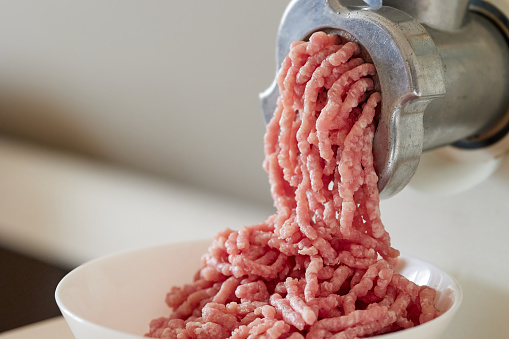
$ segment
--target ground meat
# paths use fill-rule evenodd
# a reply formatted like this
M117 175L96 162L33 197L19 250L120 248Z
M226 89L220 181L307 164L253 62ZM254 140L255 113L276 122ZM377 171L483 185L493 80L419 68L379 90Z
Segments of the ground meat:
M435 290L418 286L392 271L399 252L391 247L390 238L380 219L377 177L373 165L372 146L376 116L382 96L374 90L375 67L361 59L359 45L319 31L312 35L308 42L295 42L283 64L277 78L280 91L277 108L266 132L264 169L268 172L276 213L263 223L242 228L238 231L226 230L218 234L202 260L203 265L192 284L172 288L165 299L172 310L169 316L153 320L146 337L169 338L325 338L357 338L395 331L420 324L439 316L435 306Z

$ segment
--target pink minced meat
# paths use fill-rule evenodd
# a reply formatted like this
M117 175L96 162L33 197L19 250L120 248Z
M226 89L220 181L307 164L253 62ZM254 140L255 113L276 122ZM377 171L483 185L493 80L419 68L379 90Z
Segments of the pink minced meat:
M268 173L274 202L277 212L264 223L243 227L239 231L225 230L216 236L193 283L171 289L166 298L167 303L173 310L169 316L153 320L146 336L161 338L325 338L357 338L395 331L417 325L435 318L439 314L434 306L435 291L427 287L420 287L392 271L399 252L390 246L390 238L380 219L377 177L373 165L372 145L375 128L374 118L382 97L374 89L375 67L360 58L360 47L352 42L342 41L339 37L320 32L312 35L308 42L295 42L283 64L277 78L280 91L277 108L266 132L264 167Z

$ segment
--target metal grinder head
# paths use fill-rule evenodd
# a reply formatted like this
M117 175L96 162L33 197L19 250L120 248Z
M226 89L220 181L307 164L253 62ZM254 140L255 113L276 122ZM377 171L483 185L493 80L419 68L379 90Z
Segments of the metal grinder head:
M378 187L382 198L390 197L406 186L415 172L422 152L450 144L466 148L484 147L501 139L509 131L509 19L489 3L478 0L386 0L383 7L381 0L294 0L287 7L279 28L276 50L277 73L293 41L308 39L314 32L319 31L336 34L361 45L366 58L373 62L377 70L377 84L382 95L382 104L374 142L375 168L379 177ZM275 81L270 87L260 95L265 121L269 121L275 109L279 89Z

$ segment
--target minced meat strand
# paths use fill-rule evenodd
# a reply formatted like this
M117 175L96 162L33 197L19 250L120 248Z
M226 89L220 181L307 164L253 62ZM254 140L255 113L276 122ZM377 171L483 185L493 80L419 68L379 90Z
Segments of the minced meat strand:
M160 338L320 338L358 338L396 331L421 324L439 316L435 306L435 291L428 287L420 287L392 270L399 252L391 247L390 238L380 219L378 181L373 164L372 146L375 129L375 116L380 108L381 96L375 89L373 78L376 72L375 67L361 58L359 45L318 31L307 42L299 41L294 43L277 76L280 93L277 108L266 130L264 168L268 172L276 213L261 224L243 227L238 231L226 230L219 233L202 259L202 266L192 283L171 289L165 300L172 311L169 316L153 320L146 336Z

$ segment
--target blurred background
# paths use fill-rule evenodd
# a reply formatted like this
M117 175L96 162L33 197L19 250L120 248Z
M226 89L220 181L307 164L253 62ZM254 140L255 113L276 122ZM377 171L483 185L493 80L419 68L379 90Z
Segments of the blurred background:
M197 1L104 1L24 0L0 2L0 185L0 294L0 332L59 313L52 297L56 283L67 270L89 259L122 249L172 241L186 240L187 234L179 231L182 226L196 228L195 236L210 237L220 229L263 221L273 210L266 173L262 170L264 125L257 95L272 82L275 68L275 42L279 21L288 1Z
M169 242L211 237L221 229L258 223L273 213L267 177L262 168L264 125L257 95L274 79L275 41L280 18L289 1L109 0L68 1L60 0L2 0L0 10L0 332L60 314L52 297L57 283L66 272L84 262L115 251ZM451 338L500 337L509 330L506 318L509 311L508 271L500 260L509 254L504 240L509 237L507 197L509 190L509 162L506 157L473 166L444 161L438 166L424 157L412 186L382 204L383 219L392 236L395 248L430 261L454 275L462 285L466 296ZM493 0L499 7L509 11L509 0Z

